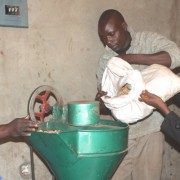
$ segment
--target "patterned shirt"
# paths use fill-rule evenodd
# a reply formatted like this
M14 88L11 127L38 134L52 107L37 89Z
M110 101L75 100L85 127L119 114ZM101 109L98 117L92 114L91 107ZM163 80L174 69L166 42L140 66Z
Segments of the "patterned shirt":
M169 40L163 36L153 32L139 32L135 33L132 29L129 28L128 31L130 32L132 40L131 45L126 54L153 54L161 51L165 51L168 52L171 58L171 69L180 66L180 50L175 43ZM143 120L141 120L133 124L129 124L129 138L134 138L146 135L150 133L156 132L160 130L160 127L164 118L163 117L159 112L155 111L154 110L153 114ZM98 89L100 89L103 73L106 67L108 61L113 57L119 55L111 49L107 46L106 45L104 53L100 58L99 63L97 69L97 85ZM132 65L133 68L141 71L147 67L147 65Z

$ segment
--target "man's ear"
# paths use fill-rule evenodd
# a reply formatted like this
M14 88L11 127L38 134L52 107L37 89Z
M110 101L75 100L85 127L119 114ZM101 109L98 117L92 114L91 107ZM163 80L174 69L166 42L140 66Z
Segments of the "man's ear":
M123 21L122 26L125 31L127 31L127 28L128 26L126 22L124 22Z

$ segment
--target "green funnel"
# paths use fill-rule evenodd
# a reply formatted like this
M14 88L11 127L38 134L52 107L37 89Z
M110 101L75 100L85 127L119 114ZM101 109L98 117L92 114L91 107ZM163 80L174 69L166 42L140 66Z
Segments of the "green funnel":
M55 91L50 86L42 86L35 90L30 99L28 108L31 119L36 121L40 120L38 131L33 133L30 137L26 137L28 141L33 148L45 161L51 170L56 180L110 180L127 151L128 135L128 125L118 121L102 120L99 117L99 102L95 101L90 102L85 101L71 102L66 106L62 106L62 99L57 96ZM51 106L51 101L50 94L57 99L57 103ZM45 117L49 115L52 111L52 119L49 121L45 121Z
M82 179L91 180L110 180L120 163L126 153L127 149L128 135L128 125L123 123L114 121L106 120L98 120L100 121L96 124L84 126L72 126L67 123L57 122L53 121L49 121L42 124L41 128L42 132L34 132L31 136L27 138L31 145L47 163L52 172L57 180L84 180Z

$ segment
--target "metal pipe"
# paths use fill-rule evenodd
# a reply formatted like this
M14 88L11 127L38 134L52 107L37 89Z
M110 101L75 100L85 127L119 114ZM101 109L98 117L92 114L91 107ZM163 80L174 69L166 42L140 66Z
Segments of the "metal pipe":
M32 146L29 145L30 149L30 156L31 166L31 170L32 180L35 180L35 176L34 165L33 150Z

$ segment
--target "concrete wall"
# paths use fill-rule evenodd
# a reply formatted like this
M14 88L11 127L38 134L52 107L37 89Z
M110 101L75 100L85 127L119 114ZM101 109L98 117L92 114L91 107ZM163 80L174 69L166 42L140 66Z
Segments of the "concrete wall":
M58 89L65 103L74 100L93 100L96 93L96 82L95 75L97 62L99 57L103 51L103 47L97 34L97 22L100 15L104 10L111 8L117 9L123 13L129 25L137 31L145 30L158 32L177 42L180 46L180 38L179 34L180 26L180 2L177 0L150 0L114 0L108 1L86 0L78 0L74 1L70 0L28 0L29 22L29 28L25 29L16 28L0 27L0 101L1 99L0 107L1 111L0 115L1 123L6 123L16 117L24 117L27 113L27 108L28 100L33 90L41 85L50 85ZM21 180L22 178L19 173L19 166L24 163L29 161L29 147L24 143L8 142L1 145L0 152L0 174L7 180ZM51 175L39 158L35 156L35 166L36 180L47 180L52 179ZM16 140L21 142L21 139Z

